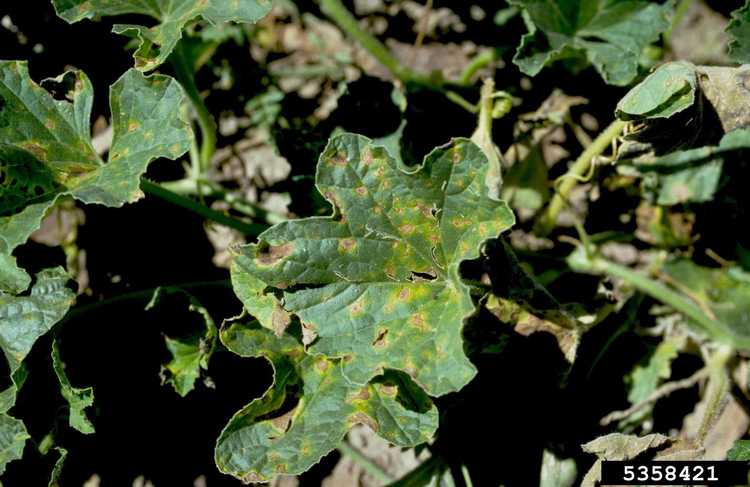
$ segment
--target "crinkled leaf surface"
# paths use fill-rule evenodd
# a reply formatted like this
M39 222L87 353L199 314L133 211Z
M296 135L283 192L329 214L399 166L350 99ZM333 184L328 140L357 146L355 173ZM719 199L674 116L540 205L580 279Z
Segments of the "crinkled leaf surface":
M52 357L53 369L60 385L62 395L69 404L69 423L71 427L82 433L87 434L95 433L94 427L87 417L85 410L94 404L94 393L92 387L80 388L73 387L69 380L65 371L65 365L62 361L58 343L55 339L52 346Z
M672 7L670 1L662 5L654 2L638 0L515 0L510 2L526 9L530 32L524 36L513 61L526 75L535 76L543 67L552 62L582 52L607 82L616 85L626 85L633 81L638 72L638 64L643 48L658 39L660 34L668 28Z
M436 430L438 423L437 410L428 397L403 374L388 372L364 386L352 384L342 376L341 360L306 354L301 343L288 334L276 335L256 324L235 324L221 332L222 342L232 351L244 357L266 357L274 368L274 383L262 397L253 401L234 416L219 437L216 448L216 462L220 469L247 482L267 481L279 473L298 474L306 470L339 444L351 426L358 423L365 423L385 439L400 446L411 447L430 439Z
M715 324L715 330L711 331L700 329L711 334L711 338L744 350L750 349L750 295L750 275L739 267L732 267L725 269L715 269L698 266L688 259L675 259L665 264L663 269L672 282L676 283L684 289L690 289L690 297L698 306Z
M332 138L320 159L317 172L317 188L334 207L334 216L287 221L273 227L259 236L259 244L243 247L235 258L232 278L247 309L260 318L262 325L280 335L285 325L273 316L284 312L298 317L307 336L316 335L304 352L311 357L326 356L331 368L324 386L315 395L337 398L354 388L361 388L390 368L407 373L429 395L437 396L461 389L475 375L475 368L465 355L461 333L464 319L475 311L468 287L460 279L458 269L461 261L478 257L482 243L513 225L513 215L505 203L488 197L485 179L489 163L480 149L470 141L462 138L429 154L421 168L409 169L396 162L385 149L358 135L345 134ZM235 455L257 462L257 453L240 441L228 449ZM292 451L274 447L271 454L283 463ZM301 367L304 378L312 364L312 358ZM247 468L241 469L236 467L221 467L243 475ZM309 381L321 381L315 374L305 381L305 397Z
M110 89L110 102L114 135L108 162L102 161L91 146L90 121L93 98L92 85L83 72L69 72L52 81L69 88L66 100L58 100L30 79L26 63L14 61L0 62L0 202L0 283L7 292L19 292L29 282L10 255L14 248L26 241L30 234L38 228L45 213L59 197L70 196L83 202L117 206L137 200L142 194L139 188L140 178L150 161L160 157L177 158L188 150L191 138L183 90L176 81L166 76L146 77L136 70L129 70Z
M7 464L22 457L26 441L30 437L22 421L5 414L0 414L0 474L4 473Z
M182 31L186 24L200 17L204 18L212 23L233 21L238 22L256 22L267 14L271 7L271 0L153 0L146 1L128 0L53 0L53 4L59 16L71 23L96 17L138 14L153 18L158 23L150 27L139 25L115 25L114 32L137 38L139 45L134 55L136 67L143 71L151 70L164 63L182 36Z
M746 0L745 5L732 13L730 22L726 30L732 38L729 44L729 54L732 59L739 63L750 63L750 0Z

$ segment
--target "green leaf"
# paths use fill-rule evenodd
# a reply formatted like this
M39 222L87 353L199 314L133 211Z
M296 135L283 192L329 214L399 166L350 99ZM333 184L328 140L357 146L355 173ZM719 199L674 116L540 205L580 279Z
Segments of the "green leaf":
M485 181L489 163L479 147L463 138L430 153L421 167L412 170L397 163L386 149L361 136L345 134L332 138L319 161L316 180L318 189L334 207L334 216L287 221L277 225L260 235L258 244L240 248L233 267L233 281L240 284L238 294L247 309L260 317L262 325L280 335L284 330L268 317L281 308L301 320L309 357L300 367L305 388L323 379L315 372L314 357L325 357L331 369L316 396L317 400L338 402L354 388L373 387L371 380L389 368L407 373L429 395L438 396L461 389L477 372L463 351L462 330L464 319L476 311L467 286L461 280L458 270L461 261L478 257L482 244L513 225L514 216L505 203L488 197ZM219 467L241 477L252 471L266 479L273 471L251 467L258 461L257 452L243 443L225 444ZM306 469L335 444L332 439L315 448L315 455L293 463L295 473ZM280 446L273 448L280 464L286 464L289 456ZM236 457L231 466L226 459L230 453ZM336 431L337 442L347 428ZM278 368L275 388L281 387Z
M673 152L664 156L635 161L635 167L644 175L653 174L655 178L650 184L650 188L655 192L657 204L667 206L690 202L697 203L711 201L718 189L723 168L726 161L736 157L737 151L750 149L750 129L737 129L725 135L717 146L709 146Z
M630 384L628 399L631 404L637 404L646 400L659 386L665 380L671 376L671 364L677 357L681 345L680 340L673 338L666 338L659 344L645 363L637 365L629 375L627 379ZM641 409L622 421L621 426L625 424L630 425L638 424L647 418L651 413L653 407Z
M616 116L623 121L659 118L668 118L693 106L698 83L695 66L688 62L679 61L664 64L627 93L619 102L616 109Z
M53 369L60 385L62 395L69 404L69 423L71 427L84 434L90 434L95 432L94 427L87 417L84 409L94 404L94 393L92 387L82 388L76 388L72 386L65 372L65 365L62 361L57 340L53 340L52 349L52 357Z
M207 309L192 295L180 288L160 287L156 291L147 306L146 310L152 309L164 294L182 294L189 300L189 311L197 313L200 317L205 327L204 332L176 338L165 337L166 346L172 357L164 368L168 374L163 381L169 383L180 396L184 397L194 389L196 380L200 377L201 369L208 369L209 361L216 347L217 329L214 321Z
M92 86L85 74L79 71L72 71L50 81L68 89L65 100L57 100L29 77L26 62L1 61L0 68L0 171L2 175L0 186L0 284L6 292L19 292L27 281L10 254L38 228L47 210L60 198L68 196L84 202L116 207L141 198L140 179L150 161L160 157L177 158L189 149L191 139L184 94L177 81L165 76L146 77L137 71L129 70L110 89L110 102L114 136L107 163L101 160L91 145L90 120L93 97Z
M22 457L25 444L30 437L22 421L5 414L0 414L0 474L4 473L7 464Z
M743 64L750 63L750 0L746 0L744 6L732 12L731 16L731 20L726 30L731 38L729 45L729 55L735 62Z
M266 481L278 474L298 474L306 470L339 444L351 426L358 423L365 423L386 440L404 447L411 447L429 440L439 425L437 410L428 397L404 375L389 371L366 386L352 384L343 377L341 364L342 360L306 354L302 345L289 335L276 336L270 331L255 325L235 324L221 332L222 342L232 351L244 357L266 357L274 368L274 382L267 392L234 415L219 437L216 448L216 462L220 470L248 482Z
M688 259L680 258L665 263L663 270L678 290L690 290L689 298L698 305L702 312L715 322L717 331L712 333L711 338L718 341L729 344L738 349L750 350L750 329L747 318L750 314L750 274L738 267L732 267L724 269L716 269L698 266ZM703 327L696 325L699 330L706 332Z
M65 448L59 447L55 447L55 450L58 451L59 455L58 459L55 464L51 473L49 482L48 483L48 487L59 487L60 485L59 481L66 458L67 458L68 452Z
M574 459L571 458L565 459L558 458L555 454L548 450L543 450L542 467L540 479L540 487L572 487L575 483L577 472L577 467Z
M750 461L750 440L737 440L727 454L727 460L734 461Z
M201 17L214 24L222 22L256 22L267 14L271 7L271 0L184 0L176 2L169 0L151 0L147 2L131 0L51 0L59 17L70 23L102 16L139 15L148 16L156 21L156 25L151 26L120 24L114 26L113 32L138 39L138 47L134 55L136 68L143 71L149 71L164 63L182 36L182 31L188 23Z
M621 86L631 83L638 74L639 59L644 48L659 38L660 34L669 28L672 5L670 1L663 5L653 2L637 0L575 0L571 1L543 0L512 0L511 3L525 9L529 33L524 36L512 61L526 74L535 77L547 64L582 53L608 83Z

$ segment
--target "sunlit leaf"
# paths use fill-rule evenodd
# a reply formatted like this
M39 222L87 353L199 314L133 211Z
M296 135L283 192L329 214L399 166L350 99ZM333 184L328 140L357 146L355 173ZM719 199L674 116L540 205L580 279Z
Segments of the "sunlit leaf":
M137 71L129 70L110 89L110 102L114 136L107 163L100 158L91 146L90 121L93 98L93 87L84 73L72 70L50 82L65 90L65 99L59 101L29 78L26 62L4 61L0 63L0 184L0 284L6 292L18 292L28 282L10 255L17 246L25 242L31 233L37 229L47 210L60 198L68 196L84 202L117 207L141 198L140 179L150 161L160 157L175 159L185 153L190 146L191 134L188 124L184 93L177 82L166 76L146 77Z
M322 378L307 369L314 368L314 357L325 358L325 388L315 396L319 401L339 401L354 388L374 387L371 381L389 368L407 373L428 395L437 396L461 389L476 373L464 352L461 334L464 319L476 310L467 286L462 282L457 269L462 261L478 257L482 243L513 225L513 215L505 203L489 198L485 178L489 163L479 147L462 138L429 154L421 168L409 169L396 162L383 147L374 146L368 138L345 133L332 139L319 160L316 187L334 207L334 216L287 221L273 227L259 237L259 243L242 248L234 260L233 281L240 284L238 294L249 311L258 313L262 324L280 336L284 330L273 321L273 312L282 309L300 319L306 338L308 358L300 368L305 389L302 400ZM260 455L237 439L223 447L236 463L228 465L220 458L219 467L242 478L250 472L267 479L274 471L252 468ZM289 462L289 450L274 446L271 454L281 465ZM317 446L314 455L305 459L312 462L328 450ZM303 471L313 463L294 463L296 472ZM335 447L333 440L322 443L328 449ZM335 430L339 439L345 430ZM270 409L278 409L280 398Z
M182 30L190 22L201 17L212 23L229 22L256 22L267 14L271 6L271 0L153 0L146 2L130 0L51 0L59 16L71 23L102 16L142 15L154 19L155 25L149 26L126 24L115 25L113 31L138 39L139 45L134 55L136 67L143 71L151 70L164 63L182 36Z
M582 0L561 2L556 0L512 0L511 3L524 8L528 19L529 32L523 38L514 58L514 63L527 75L536 76L547 64L582 53L608 83L616 85L626 85L632 82L638 74L638 63L644 48L658 39L661 33L669 28L672 6L670 2L663 4L639 0Z

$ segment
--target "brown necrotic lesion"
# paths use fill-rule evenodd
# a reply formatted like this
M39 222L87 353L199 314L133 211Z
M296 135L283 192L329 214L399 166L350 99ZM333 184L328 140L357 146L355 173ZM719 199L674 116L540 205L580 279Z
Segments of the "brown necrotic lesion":
M14 214L31 204L46 201L54 197L60 190L61 186L57 181L53 172L29 152L13 146L0 144L0 216L6 216Z

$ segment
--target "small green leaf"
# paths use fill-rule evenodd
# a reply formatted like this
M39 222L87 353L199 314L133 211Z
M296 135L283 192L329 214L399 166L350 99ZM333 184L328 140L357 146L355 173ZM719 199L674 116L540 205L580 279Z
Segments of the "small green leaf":
M274 383L261 398L255 400L235 414L218 439L216 450L216 462L220 470L248 482L268 481L278 474L300 474L339 444L351 426L358 423L365 423L385 439L400 446L411 447L429 440L436 430L438 423L437 410L428 397L404 375L390 371L365 386L352 384L342 376L341 360L306 354L301 344L287 334L278 337L270 331L255 325L234 324L221 332L222 342L233 352L245 357L266 357L274 367Z
M59 487L60 485L59 481L66 458L67 458L68 452L65 448L59 447L55 447L55 450L59 452L59 456L55 464L51 473L49 482L47 487Z
M653 2L638 0L582 0L561 2L556 0L512 0L511 3L525 9L529 33L524 36L512 61L526 74L534 77L547 65L554 61L574 56L582 53L608 83L621 86L631 83L638 74L639 59L645 47L659 38L660 34L669 28L672 5L669 1L663 5Z
M726 30L729 34L731 38L729 45L729 55L735 62L743 64L750 63L750 0L746 0L744 6L732 12L731 16L731 20Z
M727 460L734 461L750 461L750 440L737 440L727 454Z
M65 372L65 365L62 361L60 355L58 340L53 340L52 349L52 357L53 369L60 385L62 395L69 404L69 423L71 427L84 434L90 434L95 432L94 427L87 417L85 411L86 409L94 404L94 395L93 388L89 387L81 389L72 386Z
M668 118L694 105L697 85L696 67L689 62L679 61L665 64L661 66L635 87L617 104L616 115L620 120L639 120L657 118Z
M176 338L165 337L166 346L173 358L163 367L167 374L163 381L170 384L180 396L184 397L194 389L195 383L201 374L201 369L208 369L209 361L216 347L217 335L217 329L214 321L207 309L191 294L179 288L169 287L160 287L155 292L145 310L153 309L164 294L179 294L185 296L189 302L189 311L196 313L200 316L205 328L203 332Z
M71 23L103 16L138 15L148 16L156 21L156 25L148 27L140 25L114 25L113 32L138 39L138 47L134 55L136 68L143 71L153 70L166 60L182 36L183 29L190 22L201 17L214 24L224 22L256 22L267 14L271 7L271 0L185 0L177 2L169 0L153 0L146 2L131 0L51 0L59 17Z
M90 118L93 99L92 85L81 71L71 71L51 81L68 90L65 100L58 100L30 79L26 62L1 61L0 69L0 194L0 284L6 292L19 292L27 278L9 255L38 228L47 210L60 198L69 196L86 203L120 206L141 198L140 179L150 161L160 157L177 158L189 149L191 139L184 94L178 83L167 76L146 77L137 71L129 70L110 89L110 100L114 136L107 163L101 160L91 145Z
M30 437L22 421L5 414L0 414L0 474L4 473L7 464L22 457L25 444Z

